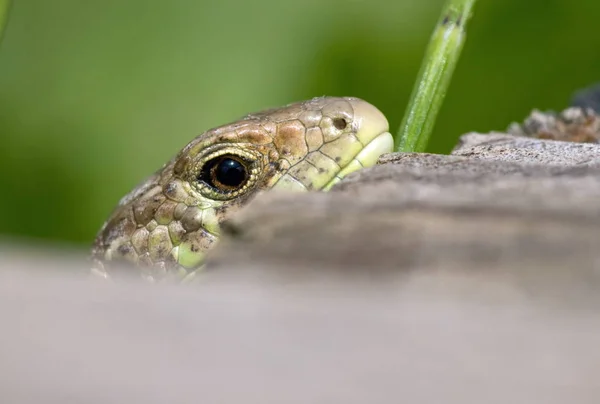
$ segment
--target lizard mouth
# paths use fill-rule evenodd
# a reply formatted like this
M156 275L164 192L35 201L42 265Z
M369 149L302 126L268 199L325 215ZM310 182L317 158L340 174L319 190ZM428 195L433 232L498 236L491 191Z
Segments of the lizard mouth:
M375 165L382 154L392 152L393 150L393 138L389 131L389 124L384 114L377 108L371 104L363 100L356 98L346 98L351 105L354 112L354 124L356 128L355 136L358 140L362 147L347 164L340 168L340 171L321 189L328 190L334 185L339 182L347 175L360 169L370 167Z
M343 179L347 175L360 169L374 166L382 154L393 152L393 136L388 132L383 132L374 138L353 158L349 164L342 168L332 180L323 187L324 191L328 190Z
M361 99L349 97L335 99L337 107L335 112L324 113L319 125L322 136L323 142L319 148L309 151L303 160L293 166L278 179L273 188L303 191L310 190L318 190L327 191L349 174L355 171L375 165L382 154L393 152L393 138L389 131L389 124L384 114L373 105ZM328 126L329 121L334 124ZM342 120L343 125L339 125Z

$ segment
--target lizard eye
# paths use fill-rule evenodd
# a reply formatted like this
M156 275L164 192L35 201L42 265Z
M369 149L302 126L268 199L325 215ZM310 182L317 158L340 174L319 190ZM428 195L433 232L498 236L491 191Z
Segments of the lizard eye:
M239 189L245 185L249 178L249 171L246 162L236 156L230 155L221 155L206 162L197 178L221 193L227 193L235 191Z

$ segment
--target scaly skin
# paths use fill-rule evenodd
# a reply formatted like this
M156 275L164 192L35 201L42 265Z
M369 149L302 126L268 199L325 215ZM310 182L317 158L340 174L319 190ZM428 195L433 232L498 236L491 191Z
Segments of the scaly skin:
M323 97L249 115L233 123L209 130L194 139L173 159L122 199L97 236L92 252L95 273L108 278L116 273L111 268L111 262L129 262L140 268L145 279L156 280L174 276L180 278L188 277L201 267L205 254L218 241L220 224L260 191L273 188L304 191L327 190L349 173L358 169L374 165L381 154L393 151L393 140L388 131L388 122L380 111L365 101L355 98Z

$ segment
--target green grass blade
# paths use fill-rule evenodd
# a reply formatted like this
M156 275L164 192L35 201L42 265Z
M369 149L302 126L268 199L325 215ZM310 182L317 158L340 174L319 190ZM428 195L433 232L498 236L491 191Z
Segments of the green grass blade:
M11 0L0 0L0 40L1 40L5 30L7 24L9 11L11 2Z
M448 0L430 40L422 66L409 103L395 141L397 152L421 152L425 151L439 111L448 88L456 65L466 38L466 27L476 0Z

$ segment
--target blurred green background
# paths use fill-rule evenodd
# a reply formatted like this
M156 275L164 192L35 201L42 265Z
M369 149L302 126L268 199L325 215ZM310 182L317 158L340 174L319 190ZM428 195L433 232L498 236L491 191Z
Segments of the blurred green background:
M195 135L209 128L234 120L246 113L320 95L351 95L367 99L385 112L395 132L400 122L428 40L444 0L250 0L168 0L14 0L6 35L0 49L0 236L59 242L86 248L120 197L165 162ZM460 134L470 131L504 130L511 121L521 121L533 108L560 109L567 105L574 90L600 80L600 36L596 25L600 17L600 3L596 0L563 1L559 0L479 0L470 28L469 36L433 136L430 152L448 152Z

